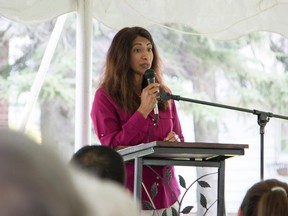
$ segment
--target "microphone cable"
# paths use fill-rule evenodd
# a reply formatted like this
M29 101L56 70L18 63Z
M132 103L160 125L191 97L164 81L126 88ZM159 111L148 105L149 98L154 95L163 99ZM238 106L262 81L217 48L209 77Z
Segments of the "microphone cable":
M158 123L158 118L155 123L154 123L152 128L149 132L146 142L147 143L148 143L152 134Z

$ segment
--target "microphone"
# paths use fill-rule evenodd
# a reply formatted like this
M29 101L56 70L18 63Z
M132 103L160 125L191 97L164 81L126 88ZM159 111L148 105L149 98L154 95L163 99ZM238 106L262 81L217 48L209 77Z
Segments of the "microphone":
M152 83L155 83L155 73L153 69L149 69L147 70L146 70L144 75L146 80L147 80L148 84L148 85ZM158 111L158 105L157 102L154 108L154 112L155 116L156 124L158 123L159 112Z

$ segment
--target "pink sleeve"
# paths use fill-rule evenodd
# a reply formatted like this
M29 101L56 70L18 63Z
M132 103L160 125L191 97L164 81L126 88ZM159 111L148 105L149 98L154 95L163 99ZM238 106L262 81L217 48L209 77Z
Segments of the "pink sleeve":
M113 148L120 145L124 145L128 146L140 144L142 140L144 141L148 130L148 123L146 119L137 111L131 116L127 122L121 124L121 119L125 114L105 91L104 89L98 89L95 94L91 112L91 116L95 132L99 139L102 144L110 146Z
M173 130L179 137L182 143L183 141L184 143L184 137L183 135L181 126L178 115L175 103L174 101L171 101L172 111L174 117L173 126Z

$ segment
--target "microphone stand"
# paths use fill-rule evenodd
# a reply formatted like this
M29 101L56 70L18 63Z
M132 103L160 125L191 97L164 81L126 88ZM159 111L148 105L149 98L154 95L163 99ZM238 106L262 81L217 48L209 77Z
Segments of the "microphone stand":
M257 110L250 110L248 109L231 106L215 103L208 102L194 99L184 98L178 95L173 95L169 93L160 93L158 96L158 100L163 101L167 101L171 99L173 100L190 102L195 103L211 106L223 108L233 110L250 113L257 115L257 122L260 127L260 179L263 180L264 174L264 166L263 168L264 162L264 141L265 127L266 125L269 121L271 117L288 120L288 116L277 115L269 112L265 112Z

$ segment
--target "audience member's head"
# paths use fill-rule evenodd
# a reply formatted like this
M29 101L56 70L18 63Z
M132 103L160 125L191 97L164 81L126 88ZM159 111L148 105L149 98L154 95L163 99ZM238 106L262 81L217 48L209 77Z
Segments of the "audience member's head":
M11 216L84 216L88 215L88 209L74 182L71 177L66 164L58 156L55 152L36 143L31 139L21 133L6 129L0 129L0 215Z
M271 179L267 180L261 181L252 186L247 192L243 200L238 212L238 216L281 216L288 215L288 185L285 183L275 179Z
M90 146L85 146L78 150L73 156L71 160L71 163L79 167L80 169L85 170L94 175L102 179L111 180L120 184L124 186L126 181L126 175L124 163L122 156L115 150L107 146L99 145L88 145Z

